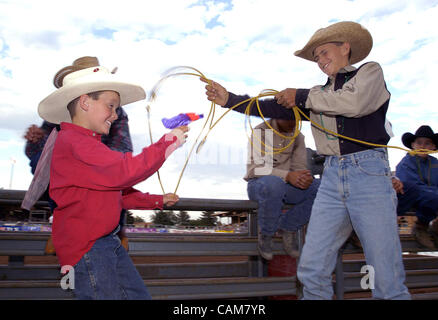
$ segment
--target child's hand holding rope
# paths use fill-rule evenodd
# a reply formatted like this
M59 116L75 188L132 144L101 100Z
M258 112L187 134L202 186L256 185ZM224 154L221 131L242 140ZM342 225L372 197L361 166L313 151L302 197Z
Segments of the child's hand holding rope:
M175 205L175 203L179 201L179 196L175 194L171 193L168 193L163 195L163 204L168 207Z
M291 109L296 105L295 101L296 95L296 89L288 88L281 91L275 95L275 99L277 100L277 103L289 109Z
M210 101L222 106L226 105L227 101L228 101L229 95L228 91L222 86L214 81L210 81L206 79L202 78L200 78L201 81L207 83L207 85L205 86L207 98Z

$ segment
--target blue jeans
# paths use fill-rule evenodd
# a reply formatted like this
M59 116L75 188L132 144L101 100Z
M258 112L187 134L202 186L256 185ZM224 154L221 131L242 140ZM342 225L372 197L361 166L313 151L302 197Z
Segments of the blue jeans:
M258 219L258 223L261 233L267 235L274 235L278 229L289 231L295 231L309 222L312 206L321 180L315 179L308 189L304 190L295 187L276 176L264 176L249 180L247 188L249 199L258 202L258 209L257 213ZM282 214L282 207L286 203L294 204L293 208Z
M77 299L125 300L123 299L136 300L145 299L150 301L151 297L142 279L116 234L119 230L119 227L110 234L97 240L89 252L88 251L74 267L75 275L75 287L74 292Z
M430 220L431 221L437 217L438 205L438 188L435 186L419 185L414 182L407 181L403 183L404 194L398 194L398 206L397 210L399 215L401 215L415 206L415 212L418 220L424 224L429 224Z
M313 206L312 212L298 269L297 275L303 286L303 299L332 299L333 294L332 281L332 273L335 267L338 250L345 242L354 228L363 246L367 265L374 268L374 284L373 297L377 299L410 299L410 295L404 283L405 277L396 214L397 198L390 179L390 169L385 149L372 149L339 157L332 156L326 157L321 184Z

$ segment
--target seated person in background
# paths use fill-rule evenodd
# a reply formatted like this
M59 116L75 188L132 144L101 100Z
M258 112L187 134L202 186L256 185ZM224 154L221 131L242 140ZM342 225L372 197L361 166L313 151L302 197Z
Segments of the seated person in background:
M279 230L281 231L284 249L289 256L296 257L300 256L296 231L309 222L312 207L319 185L320 179L314 179L307 167L307 153L303 136L300 132L294 142L289 146L290 140L286 137L292 137L295 129L295 120L270 119L268 122L274 130L280 133L285 137L276 134L263 122L254 129L248 149L247 175L243 178L248 182L247 191L250 199L258 202L258 223L259 227L258 248L262 257L269 261L273 258L272 249L272 237ZM295 204L292 208L282 214L282 208L285 203ZM275 149L286 148L280 152L275 151Z
M35 170L43 149L48 137L51 133L52 129L56 127L56 125L48 122L47 121L43 121L42 125L39 127L35 125L32 125L28 128L24 137L26 141L25 150L25 155L29 158L30 162L31 170L32 174L35 174Z
M416 208L416 212L417 220L414 228L414 232L419 243L431 249L436 249L438 245L438 221L437 217L438 203L438 160L433 156L426 154L421 154L413 155L407 154L396 167L396 176L403 184L403 193L398 195L398 206L397 210L399 215L414 207ZM429 126L423 125L414 134L407 132L402 137L402 141L405 146L414 150L423 149L432 150L436 150L438 145L438 137Z

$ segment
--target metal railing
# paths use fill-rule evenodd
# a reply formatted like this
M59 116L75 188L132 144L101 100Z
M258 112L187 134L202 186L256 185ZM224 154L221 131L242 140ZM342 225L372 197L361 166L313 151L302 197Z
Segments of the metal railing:
M228 211L248 213L248 233L183 234L163 233L129 233L129 256L134 257L163 257L192 258L189 262L135 264L154 299L206 299L229 298L250 298L297 294L296 276L272 277L267 275L267 263L259 255L257 248L257 220L255 214L257 210L257 203L249 200L230 200L182 198L174 207L164 209L191 211ZM61 290L60 285L60 269L58 265L37 266L24 264L25 256L45 256L44 249L50 233L44 232L0 232L0 256L10 256L8 265L0 266L0 299L73 299L72 292ZM18 190L0 190L0 205L20 204L25 192ZM235 261L193 262L194 257L231 257L242 258ZM280 239L275 240L273 250L274 254L285 255ZM43 207L47 204L43 201L39 201L38 205ZM302 232L300 232L300 242L302 245Z
M165 233L129 234L129 254L133 259L137 257L176 258L210 257L243 257L234 261L197 262L192 259L188 262L144 263L136 266L149 289L154 299L200 299L265 297L277 295L300 295L300 287L296 276L274 277L267 275L268 263L259 256L257 248L257 203L249 200L230 200L182 198L174 207L164 209L192 211L231 211L248 213L248 233L181 234ZM46 242L49 236L48 232L0 232L0 256L9 256L9 264L0 266L0 299L73 299L72 293L61 289L59 283L61 277L59 265L28 265L24 263L25 256L43 256ZM366 264L364 259L346 261L342 259L345 254L363 253L362 249L347 244L339 251L337 264L334 273L334 291L337 299L344 299L344 294L362 292L360 285L361 277L360 268ZM406 284L408 289L438 287L438 257L403 257L406 271ZM0 207L20 204L25 191L9 190L0 190ZM430 251L419 244L412 235L400 235L403 252L419 252ZM276 239L273 250L275 255L285 255L280 240ZM299 235L300 249L304 241L304 231L300 230ZM40 208L48 205L43 201L39 201Z

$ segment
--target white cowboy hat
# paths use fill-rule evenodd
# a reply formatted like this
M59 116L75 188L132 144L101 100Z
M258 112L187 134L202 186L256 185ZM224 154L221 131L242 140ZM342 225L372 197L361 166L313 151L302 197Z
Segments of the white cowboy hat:
M297 56L314 62L314 50L319 46L327 43L338 42L349 42L351 49L351 54L350 63L353 64L359 62L367 57L371 50L373 45L373 40L369 31L358 23L349 21L345 21L336 23L324 28L317 30L308 42L303 49L299 50L294 53Z
M84 58L80 58L73 63L73 68L67 67L60 70L55 77L54 82L55 86L60 86L59 79L62 81L62 86L40 102L38 109L39 115L46 121L57 124L61 122L71 122L71 118L67 108L68 104L75 99L84 94L99 91L114 91L119 93L120 97L120 106L138 101L146 98L146 93L142 87L138 85L122 81L115 75L106 68L98 65L85 68L78 67L74 68L76 62ZM67 72L64 71L68 68L72 69ZM87 59L92 57L83 57ZM90 65L96 64L92 62ZM58 76L62 73L62 77Z

